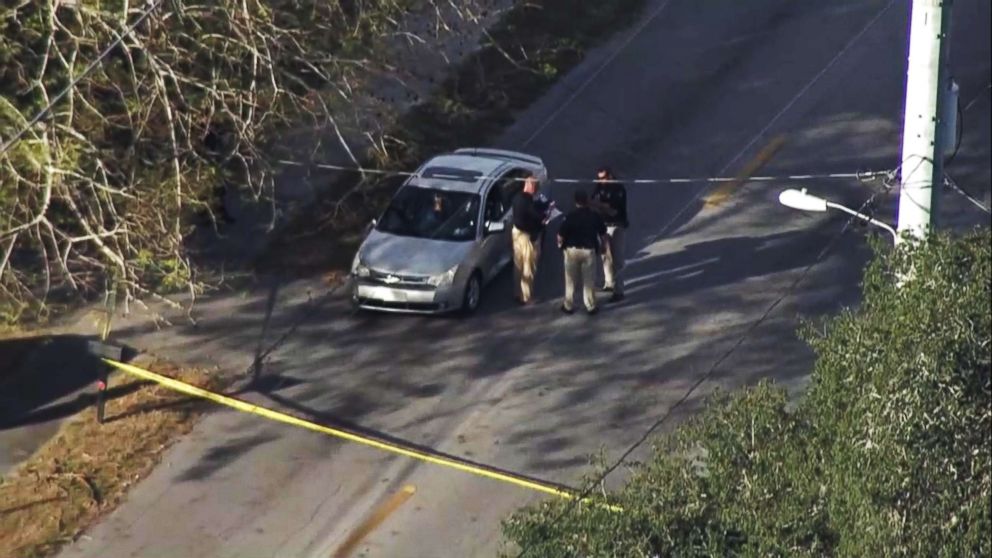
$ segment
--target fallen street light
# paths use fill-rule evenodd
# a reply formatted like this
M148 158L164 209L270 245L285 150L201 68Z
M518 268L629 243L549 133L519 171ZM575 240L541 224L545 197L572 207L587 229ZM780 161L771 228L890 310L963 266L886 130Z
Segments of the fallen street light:
M779 202L785 206L802 211L813 212L825 212L828 208L839 210L885 230L892 235L894 244L899 244L899 236L894 228L867 215L858 212L847 207L807 193L806 189L799 190L793 189L788 189L781 192L779 196Z

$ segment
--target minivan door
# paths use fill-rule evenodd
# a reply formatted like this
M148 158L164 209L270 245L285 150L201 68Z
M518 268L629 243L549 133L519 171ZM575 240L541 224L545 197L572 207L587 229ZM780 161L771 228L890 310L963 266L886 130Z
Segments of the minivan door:
M487 280L491 278L512 260L511 230L512 226L511 211L512 200L507 198L507 184L514 181L520 170L514 169L504 174L491 185L485 196L483 218L482 258Z

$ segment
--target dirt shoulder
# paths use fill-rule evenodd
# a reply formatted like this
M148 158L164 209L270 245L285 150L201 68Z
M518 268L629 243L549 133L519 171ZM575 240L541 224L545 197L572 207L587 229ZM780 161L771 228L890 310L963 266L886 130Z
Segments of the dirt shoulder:
M64 422L57 433L11 475L0 478L0 558L24 558L48 556L75 538L100 517L113 509L124 497L129 487L141 480L157 463L165 450L193 427L198 416L208 409L203 402L191 400L160 387L133 380L123 374L113 374L107 388L118 395L107 402L105 424L98 424L92 407L85 408ZM143 365L158 372L204 388L217 389L221 387L220 376L203 370L178 367L156 359L143 359Z

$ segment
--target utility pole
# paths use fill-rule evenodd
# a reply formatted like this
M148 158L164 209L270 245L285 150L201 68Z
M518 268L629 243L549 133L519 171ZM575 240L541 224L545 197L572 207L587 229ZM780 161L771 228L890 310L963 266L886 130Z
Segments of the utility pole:
M901 191L898 213L898 230L900 234L906 232L921 240L934 224L938 209L939 195L943 182L943 150L939 119L947 80L946 56L947 38L952 0L913 0L912 5L901 170Z

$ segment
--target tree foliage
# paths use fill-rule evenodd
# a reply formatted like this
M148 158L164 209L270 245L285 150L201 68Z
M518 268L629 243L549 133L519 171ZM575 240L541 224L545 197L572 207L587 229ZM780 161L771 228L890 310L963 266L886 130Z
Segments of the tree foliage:
M289 261L310 261L297 241L293 250L282 250L281 240L299 238L299 227L325 244L352 237L392 192L393 182L322 171L316 163L340 163L339 154L370 167L407 170L436 152L467 144L484 144L581 57L585 50L637 16L644 0L460 0L382 0L164 1L133 33L124 32L151 3L46 0L8 4L0 12L0 141L7 139L117 37L124 42L37 126L0 159L0 321L16 321L26 308L43 309L57 296L75 301L112 289L123 292L123 303L181 288L199 292L198 265L184 245L194 222L213 222L215 204L226 189L250 194L263 202L280 185L307 181L320 196L306 207L280 206L276 213L294 212L293 225L260 260L289 252Z
M165 1L130 34L127 30L152 3L47 0L7 3L0 11L0 139L8 140L112 42L123 36L122 42L29 132L0 157L0 298L13 318L28 305L40 306L53 292L96 293L112 285L124 293L124 303L163 290L195 287L194 268L183 246L194 214L213 216L212 198L220 187L245 188L261 196L272 187L273 167L267 154L278 148L290 128L337 128L337 121L359 104L357 89L364 82L391 70L375 60L375 46L401 31L411 40L419 38L400 27L403 16L417 10L451 17L477 18L472 1L452 11L429 0L381 0Z
M817 355L810 389L791 410L784 391L766 382L712 402L704 413L661 441L654 454L609 501L624 508L619 514L601 506L551 502L517 512L503 524L507 539L534 557L621 556L975 556L992 554L992 444L992 388L990 384L992 237L987 229L957 239L939 233L924 243L878 254L865 273L863 304L803 333Z

